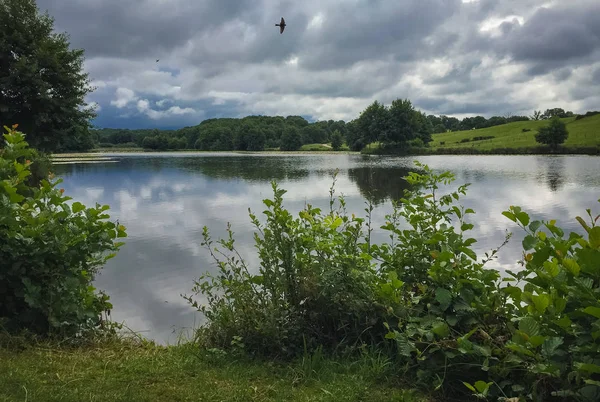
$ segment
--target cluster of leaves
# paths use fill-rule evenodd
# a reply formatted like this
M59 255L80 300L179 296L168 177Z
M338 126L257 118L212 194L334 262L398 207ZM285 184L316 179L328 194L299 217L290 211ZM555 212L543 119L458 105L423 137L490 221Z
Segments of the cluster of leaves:
M518 207L512 207L503 214L527 232L523 242L524 255L521 263L525 268L518 272L509 272L519 283L524 282L524 286L510 286L502 289L511 298L510 305L514 309L511 319L515 327L507 347L515 353L511 356L514 363L525 367L529 379L538 393L539 400L549 400L551 395L589 401L600 401L600 226L596 226L600 216L593 217L590 208L586 211L589 217L589 223L580 217L576 218L585 231L584 235L572 232L567 236L554 220L547 222L530 220L530 216Z
M587 223L578 217L588 235L571 234L567 239L555 222L529 222L529 216L517 206L503 213L528 231L523 244L525 252L522 267L503 280L499 272L485 267L511 238L510 232L502 244L479 260L472 247L477 241L466 234L475 227L466 218L476 212L456 204L467 191L468 183L443 194L441 189L452 188L453 176L450 172L435 174L428 166L416 163L423 173L411 173L405 177L411 188L394 206L381 229L389 233L389 242L372 244L371 205L367 206L365 219L346 214L344 198L339 196L339 208L335 209L334 188L330 190L330 208L327 214L309 205L295 217L282 206L285 192L273 183L274 199L264 199L266 222L262 224L253 213L249 213L256 228L255 239L260 264L250 268L236 250L232 229L217 248L205 227L204 243L219 266L217 275L205 274L196 282L193 291L206 300L202 304L189 295L185 298L206 316L206 324L198 331L198 341L215 348L243 350L258 355L294 356L310 349L333 353L367 344L390 354L404 378L411 378L448 396L465 397L465 393L483 399L499 401L553 400L567 397L576 400L598 400L600 385L600 227L594 225L599 216Z
M115 239L127 236L124 227L108 221L107 206L86 207L78 202L68 203L71 198L64 195L64 190L56 187L62 180L53 178L52 174L45 178L32 180L31 159L37 155L26 141L23 133L16 131L16 124L4 134L4 145L0 150L0 317L4 328L13 331L26 329L39 334L65 337L80 336L103 325L102 313L112 308L107 295L101 293L97 294L92 284L95 275L108 259L113 257L122 244Z

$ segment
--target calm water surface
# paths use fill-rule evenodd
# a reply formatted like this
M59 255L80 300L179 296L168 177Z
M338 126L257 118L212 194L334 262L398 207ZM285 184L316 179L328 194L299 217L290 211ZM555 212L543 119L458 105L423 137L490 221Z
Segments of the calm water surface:
M114 306L112 318L147 337L162 343L173 343L179 334L201 323L202 318L180 295L190 293L194 279L207 270L214 270L214 263L200 244L203 225L207 225L216 237L223 234L227 222L231 222L241 254L256 267L256 259L248 208L258 213L264 210L263 199L272 195L270 181L274 179L287 191L284 201L287 208L297 213L307 203L325 208L328 204L328 193L335 170L339 169L336 191L346 197L349 213L363 214L366 199L375 203L374 220L379 225L390 210L390 199L400 197L406 185L401 178L414 168L413 160L418 160L437 170L450 170L457 176L456 184L472 183L462 204L477 211L469 217L476 227L470 234L480 241L474 247L479 255L502 244L506 228L516 233L492 266L502 270L515 268L520 257L522 235L519 229L500 213L511 205L519 205L535 219L555 219L568 231L581 231L574 219L577 215L585 216L586 207L600 213L600 158L580 156L433 156L410 158L351 155L182 154L167 153L162 154L112 154L118 163L56 165L55 171L64 179L63 188L76 200L92 206L95 202L111 205L111 218L117 219L127 227L128 237L118 256L111 260L96 280L97 287L108 293ZM374 233L376 241L387 237L380 231Z

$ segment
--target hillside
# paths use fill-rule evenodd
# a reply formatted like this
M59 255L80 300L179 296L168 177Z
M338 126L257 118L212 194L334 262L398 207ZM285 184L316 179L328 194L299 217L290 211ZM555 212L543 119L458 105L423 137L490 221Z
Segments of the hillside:
M535 140L535 135L540 127L547 125L549 121L525 121L516 122L488 128L473 130L452 132L433 135L433 140L430 144L431 148L449 149L454 148L475 148L483 150L490 150L496 148L516 148L535 147L539 145ZM566 124L570 135L564 145L569 148L580 147L589 147L600 146L600 114L578 120L574 117L562 119ZM477 141L476 137L494 137ZM523 132L524 128L532 131Z

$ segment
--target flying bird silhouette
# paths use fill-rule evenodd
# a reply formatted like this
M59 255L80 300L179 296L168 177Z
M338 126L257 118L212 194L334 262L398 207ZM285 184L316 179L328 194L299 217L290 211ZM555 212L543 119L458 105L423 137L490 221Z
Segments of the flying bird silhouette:
M156 62L159 62L159 59L157 59Z
M286 24L284 18L282 17L280 22L279 24L275 24L275 26L279 26L280 28L280 33L281 35L284 31Z

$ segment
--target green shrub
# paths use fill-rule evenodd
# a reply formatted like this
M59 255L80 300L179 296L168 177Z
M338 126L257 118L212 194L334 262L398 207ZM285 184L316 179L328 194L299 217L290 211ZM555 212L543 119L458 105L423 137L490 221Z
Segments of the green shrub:
M381 244L371 243L371 206L367 206L365 219L347 215L343 197L339 197L340 207L334 210L333 186L330 192L330 209L325 214L309 205L294 218L283 206L284 191L273 182L274 199L264 199L266 222L261 224L251 212L260 264L255 268L247 266L235 249L233 233L228 225L228 239L218 241L222 249L215 247L205 226L204 243L219 266L218 275L203 275L192 290L208 298L204 306L188 296L186 300L206 315L207 323L198 331L198 339L204 346L243 351L264 356L292 356L315 351L326 353L357 350L366 344L388 354L395 363L399 376L448 397L463 399L469 395L492 401L598 400L600 394L600 230L589 209L590 224L577 217L588 235L570 234L567 239L554 222L529 222L529 216L516 206L502 213L528 231L524 241L524 267L503 280L497 270L484 267L512 237L508 232L503 243L480 259L471 247L477 241L466 234L475 227L466 218L476 213L457 204L468 188L468 183L450 191L454 176L448 172L436 174L426 165L417 164L425 173L411 173L406 178L412 189L392 209L381 229L389 233L389 241Z
M50 177L41 179L36 187L31 185L31 159L38 154L29 147L22 134L14 127L4 134L5 144L0 151L0 219L0 318L5 328L11 331L26 329L42 335L63 336L82 335L83 331L92 330L102 324L102 312L110 310L111 306L105 293L96 294L95 289L91 284L96 273L108 259L112 257L122 244L114 241L118 237L126 237L125 228L108 221L107 206L86 207L79 202L67 203L71 198L63 195L64 190L55 187L63 180L54 180Z
M218 276L204 275L195 283L194 292L204 294L208 299L208 305L201 306L191 297L185 298L204 313L210 324L201 329L202 340L214 347L227 347L239 337L248 352L264 355L294 356L302 352L306 346L310 351L322 345L330 351L341 343L350 344L367 339L370 335L365 329L378 320L374 293L375 273L371 258L365 252L365 244L361 243L363 219L346 216L344 198L340 197L340 207L334 210L333 187L331 191L330 212L323 215L321 210L310 205L295 218L282 206L284 191L273 182L274 200L263 200L267 208L264 212L268 222L261 224L252 212L251 219L258 232L255 236L260 262L257 273L252 273L235 249L232 228L227 228L229 238L218 242L224 250L215 249L207 227L204 228L204 243L218 264Z
M577 400L600 401L600 226L595 226L600 216L593 217L590 209L586 210L590 219L588 223L580 217L576 218L585 231L585 236L572 232L567 237L555 221L530 221L529 216L518 207L511 207L504 215L517 224L527 233L523 241L524 257L522 262L524 270L508 273L520 282L524 282L524 286L511 286L502 290L511 296L515 311L513 336L506 346L512 351L511 360L526 367L524 382L529 379L539 400L549 400L550 396L569 397Z

